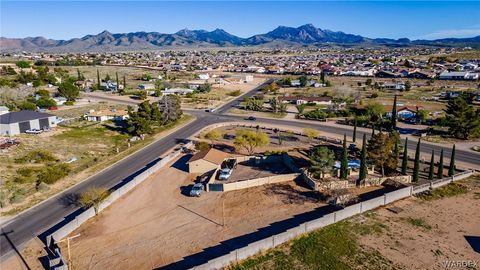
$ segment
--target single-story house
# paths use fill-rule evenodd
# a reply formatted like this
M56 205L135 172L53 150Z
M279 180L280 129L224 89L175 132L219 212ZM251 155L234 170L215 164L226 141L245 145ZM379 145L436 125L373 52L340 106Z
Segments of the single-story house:
M166 89L161 91L162 95L169 95L173 94L178 95L185 95L191 93L195 92L194 91L193 89L181 88L169 88L171 89Z
M327 96L316 97L298 96L290 96L286 97L280 97L279 100L285 103L292 103L296 105L306 104L309 103L313 103L317 105L331 105L332 103L332 98Z
M199 74L198 77L200 80L208 80L210 77L208 73L204 74Z
M383 84L383 88L389 90L398 90L402 91L406 89L405 84L402 82L398 82L400 83L387 83Z
M27 130L34 129L39 129L44 130L48 129L52 127L56 127L57 123L55 115L33 111L23 110L16 112L12 112L0 115L0 135L16 135L21 133L25 133Z
M212 148L210 149L201 151L192 156L188 162L189 172L192 173L202 174L216 169L222 164L225 159L229 157L229 154L219 150Z
M155 89L155 85L153 84L139 84L138 87L139 90L153 90Z
M64 97L58 96L60 97L57 97L51 98L55 101L57 105L62 105L68 100Z
M476 73L464 72L454 72L444 71L439 75L439 79L452 80L478 80L479 76L480 75Z
M84 116L88 120L86 121L100 122L109 120L118 121L126 120L129 116L128 111L124 110L111 109L111 110L106 109L104 110L100 110L98 111L92 110Z

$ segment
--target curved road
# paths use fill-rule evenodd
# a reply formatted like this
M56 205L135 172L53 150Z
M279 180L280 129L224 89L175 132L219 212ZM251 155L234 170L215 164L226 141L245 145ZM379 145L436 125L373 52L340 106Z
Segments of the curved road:
M0 259L4 260L14 254L30 240L80 208L68 202L71 194L79 194L91 187L96 186L111 188L124 181L128 181L131 176L145 168L165 153L206 126L221 122L244 120L241 116L224 115L229 109L237 105L241 98L253 95L264 85L260 85L243 96L238 97L222 106L213 113L189 110L188 112L195 115L196 119L184 127L147 146L115 164L52 198L41 203L14 218L2 226L2 233L0 237ZM258 118L257 122L276 125L288 125L300 128L314 127L328 133L345 134L351 136L352 129L348 127L328 126L321 123L317 123L278 119ZM457 160L474 165L480 169L480 154L457 150L456 154ZM439 153L441 147L433 144L422 144L422 154L430 155L432 149ZM416 145L415 141L409 144L410 153L414 153ZM368 136L371 132L358 131L357 135L359 139L364 133ZM445 157L450 157L450 148L445 148Z

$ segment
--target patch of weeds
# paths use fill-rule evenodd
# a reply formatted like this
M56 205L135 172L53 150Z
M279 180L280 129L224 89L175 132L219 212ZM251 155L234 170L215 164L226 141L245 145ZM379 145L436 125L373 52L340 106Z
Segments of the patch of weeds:
M428 201L451 197L467 193L469 189L465 186L461 184L457 183L451 183L447 185L430 191L429 192L418 195L420 199Z
M409 217L405 219L406 222L410 224L427 230L431 230L432 228L431 226L427 224L427 223L424 219L420 218L415 218Z
M35 151L30 151L29 153L22 157L18 158L15 159L15 163L38 163L56 161L56 159L50 152L42 150L33 150Z
M377 251L366 247L360 246L357 240L359 234L367 232L371 233L383 227L377 224L359 224L348 221L342 221L312 232L279 247L272 249L261 255L246 260L226 269L380 269L394 269L393 263L385 258ZM361 227L360 231L357 227Z

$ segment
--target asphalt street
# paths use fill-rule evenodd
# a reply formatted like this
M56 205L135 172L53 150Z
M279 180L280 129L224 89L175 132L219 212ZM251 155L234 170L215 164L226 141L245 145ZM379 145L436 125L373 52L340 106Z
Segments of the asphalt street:
M187 125L134 153L121 161L46 201L17 216L2 227L2 233L0 237L0 259L4 260L15 253L15 249L21 250L28 241L79 209L72 198L91 187L97 186L111 188L132 178L136 173L140 172L158 159L169 150L183 142L195 133L205 127L214 123L244 120L241 116L224 115L229 109L236 106L243 97L253 95L264 85L262 85L229 102L212 112L188 110L187 112L195 115L196 119ZM259 118L251 124L266 123L276 125L287 125L300 128L313 127L327 133L344 134L351 136L352 128L348 127L328 126L324 124L280 119ZM480 155L465 151L457 150L456 154L457 160L475 165L480 170ZM432 149L439 155L441 146L431 144L422 144L422 153L430 154ZM410 141L409 146L410 154L414 154L416 143ZM369 136L371 132L358 131L357 135L360 139L365 132ZM444 148L445 156L450 157L450 147Z

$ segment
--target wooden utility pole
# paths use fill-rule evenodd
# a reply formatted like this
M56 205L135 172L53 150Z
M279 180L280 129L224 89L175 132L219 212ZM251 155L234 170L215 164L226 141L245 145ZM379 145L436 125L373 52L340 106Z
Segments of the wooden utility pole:
M59 243L66 241L67 243L68 263L67 261L68 267L69 270L73 269L72 264L71 255L70 244L70 240L71 240L80 236L80 234L79 234L69 237L64 238L63 240L56 242Z

